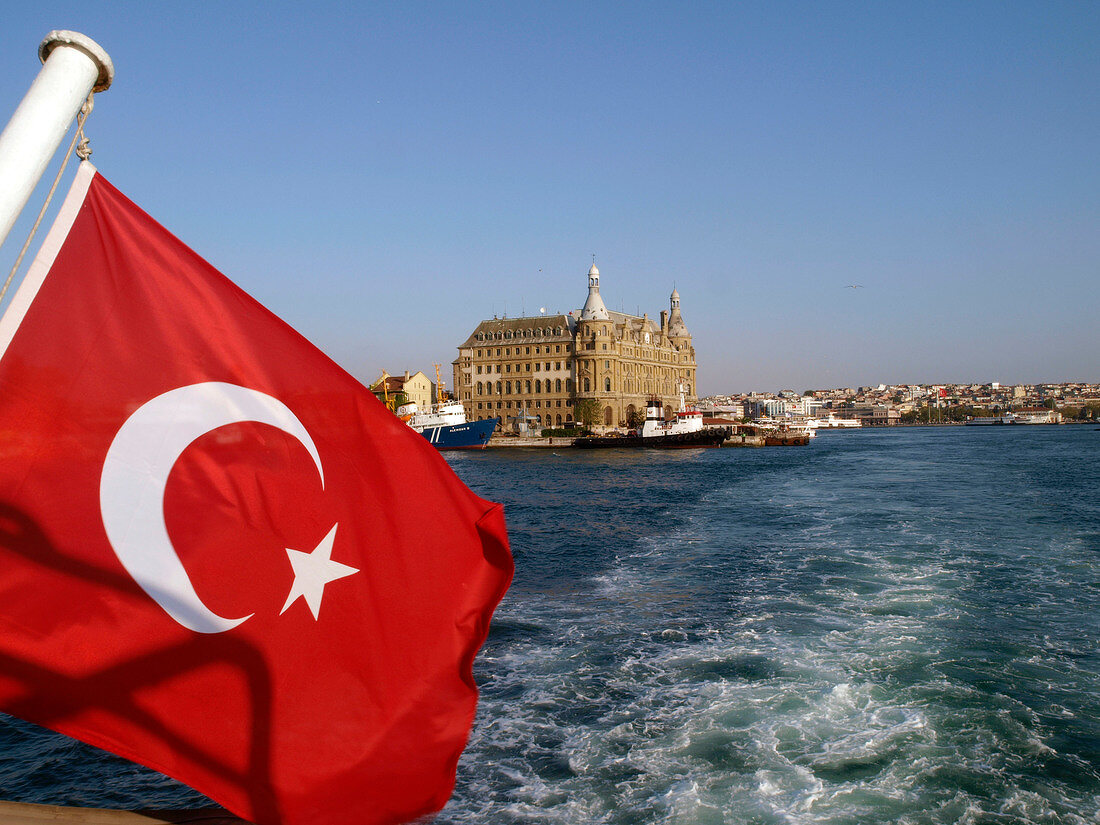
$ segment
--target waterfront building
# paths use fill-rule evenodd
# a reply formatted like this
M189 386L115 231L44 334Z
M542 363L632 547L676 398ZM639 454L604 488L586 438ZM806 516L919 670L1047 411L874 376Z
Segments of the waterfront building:
M371 392L380 400L393 399L398 393L403 393L408 401L417 404L421 410L429 410L435 399L435 385L421 370L412 375L406 370L403 377L389 375L384 369L382 375L370 385Z
M688 403L696 402L696 359L692 339L681 314L679 292L672 290L669 310L660 312L659 320L608 310L600 293L600 272L594 264L588 272L588 296L582 308L565 314L482 320L460 346L453 365L455 394L463 404L469 421L500 416L506 422L518 418L543 427L571 426L576 420L576 403L590 398L596 402L599 429L623 428L645 413L647 399L656 395L669 418L679 406L679 387L682 383Z

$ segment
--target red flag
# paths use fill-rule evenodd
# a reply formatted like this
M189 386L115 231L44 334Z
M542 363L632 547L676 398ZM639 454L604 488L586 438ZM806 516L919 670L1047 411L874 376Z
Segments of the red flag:
M368 823L402 821L440 809L449 796L476 707L472 662L513 573L501 507L473 495L429 444L383 408L370 392L152 220L84 163L54 227L0 326L0 708L173 775L243 817L259 823Z

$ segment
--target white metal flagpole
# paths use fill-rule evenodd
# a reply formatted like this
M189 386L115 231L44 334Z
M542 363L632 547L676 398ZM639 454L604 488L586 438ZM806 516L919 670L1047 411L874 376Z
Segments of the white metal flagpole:
M39 56L44 65L0 136L0 244L3 243L73 121L90 93L106 90L114 79L114 69L110 57L95 41L85 35L69 31L51 31L39 46Z

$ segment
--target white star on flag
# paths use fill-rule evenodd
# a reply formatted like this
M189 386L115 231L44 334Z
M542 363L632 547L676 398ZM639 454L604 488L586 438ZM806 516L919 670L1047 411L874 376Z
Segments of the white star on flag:
M337 524L329 532L311 553L286 548L295 576L290 592L280 614L284 613L299 597L303 596L316 621L318 617L325 584L358 572L358 569L331 560L331 556Z

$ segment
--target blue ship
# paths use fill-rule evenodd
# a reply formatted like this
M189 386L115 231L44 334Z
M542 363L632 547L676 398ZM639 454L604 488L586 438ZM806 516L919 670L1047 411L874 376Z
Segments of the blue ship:
M500 420L499 418L493 418L478 421L455 424L443 424L425 427L419 432L435 447L440 450L477 449L484 449L487 445Z
M415 403L410 403L398 408L397 413L411 428L420 433L439 450L474 449L484 449L501 420L497 418L468 422L462 404L454 401L437 403L430 411L421 412Z

